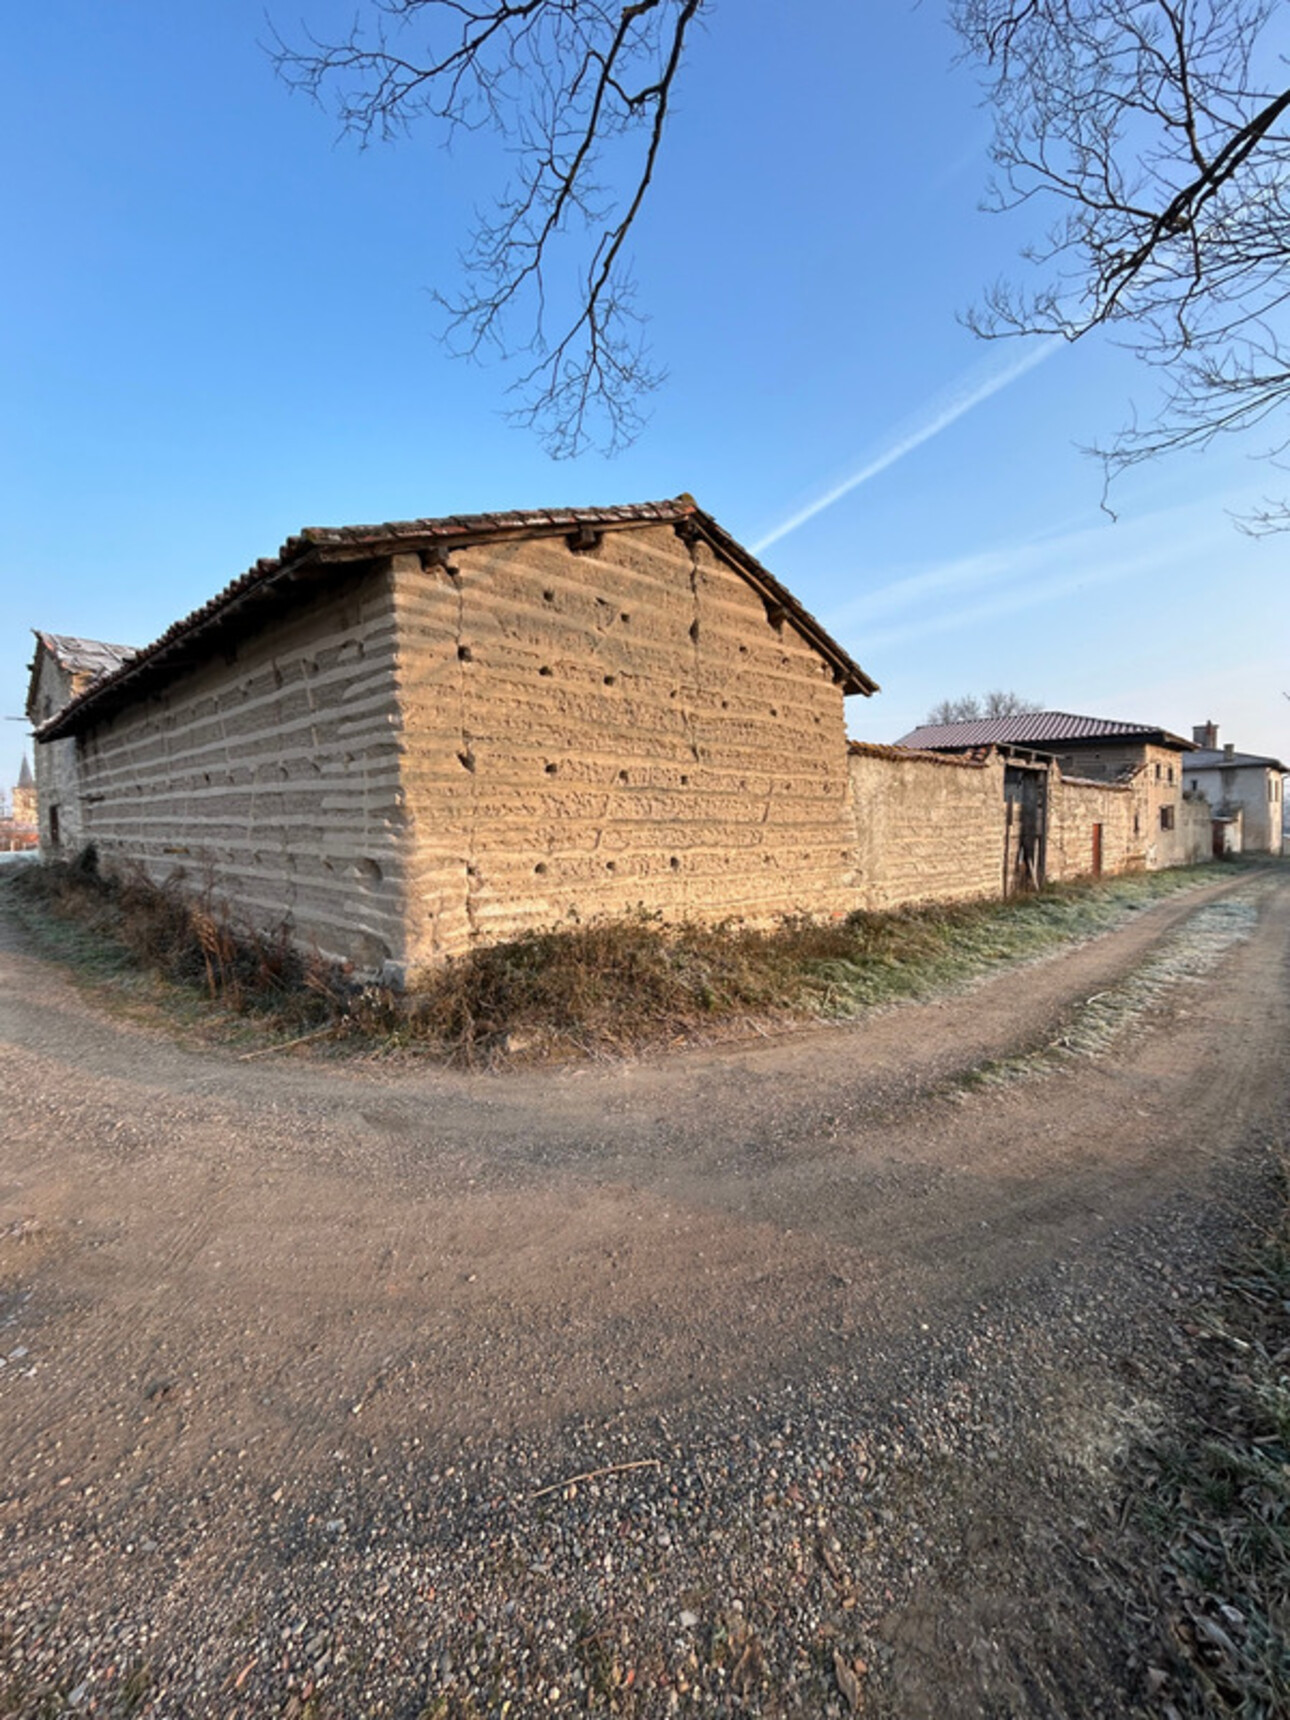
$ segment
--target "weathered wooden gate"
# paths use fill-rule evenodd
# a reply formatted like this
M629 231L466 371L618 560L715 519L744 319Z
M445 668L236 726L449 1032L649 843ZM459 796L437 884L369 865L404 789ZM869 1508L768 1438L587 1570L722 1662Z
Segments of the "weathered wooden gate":
M1007 897L1042 887L1045 875L1046 856L1048 771L1045 765L1010 761L1005 766L1004 794L1006 815L1003 866L1003 896Z

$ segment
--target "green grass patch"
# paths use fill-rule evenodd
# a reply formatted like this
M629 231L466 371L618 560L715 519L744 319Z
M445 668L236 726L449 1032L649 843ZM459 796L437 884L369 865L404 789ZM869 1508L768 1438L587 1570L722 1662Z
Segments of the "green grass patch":
M237 924L210 899L196 900L178 887L160 889L139 875L101 876L91 854L71 865L22 867L0 881L0 898L46 950L89 980L119 993L148 990L190 1020L197 1006L235 1034L253 1022L265 1043L308 1036L353 1044L365 1050L416 1047L467 1062L504 1055L555 1056L614 1050L814 1019L843 1020L876 1005L937 994L971 982L1003 964L1028 960L1110 929L1159 899L1233 873L1230 866L1136 875L1095 884L1065 885L1014 900L854 914L829 922L792 918L767 931L738 924L669 926L644 913L548 932L537 932L451 960L406 995L359 983L343 969L296 949L283 932L271 936Z

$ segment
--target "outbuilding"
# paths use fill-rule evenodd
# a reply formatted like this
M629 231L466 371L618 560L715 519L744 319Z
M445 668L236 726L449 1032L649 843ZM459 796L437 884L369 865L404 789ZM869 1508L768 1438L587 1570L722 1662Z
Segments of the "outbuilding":
M175 874L249 921L389 979L523 930L639 908L666 917L770 919L847 910L856 898L843 700L876 685L759 561L688 496L620 507L472 515L302 532L149 645L99 675L36 725L40 749L72 748L77 832L107 867L138 866L159 883Z

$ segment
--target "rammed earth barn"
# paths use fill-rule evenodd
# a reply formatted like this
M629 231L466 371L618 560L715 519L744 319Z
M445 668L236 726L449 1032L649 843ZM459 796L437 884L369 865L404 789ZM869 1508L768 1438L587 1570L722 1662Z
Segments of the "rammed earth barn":
M463 517L301 533L151 645L100 676L36 727L43 748L74 741L76 786L51 846L93 840L106 866L135 862L160 881L181 868L188 883L265 928L287 924L297 941L394 979L482 940L640 906L675 917L754 919L844 911L857 903L843 698L876 685L762 566L689 498L635 506Z

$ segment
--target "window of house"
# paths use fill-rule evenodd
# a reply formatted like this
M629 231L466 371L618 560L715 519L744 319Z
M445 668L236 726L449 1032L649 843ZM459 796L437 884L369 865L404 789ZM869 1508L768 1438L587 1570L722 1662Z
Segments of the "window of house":
M1175 826L1175 809L1171 806L1161 806L1160 811L1160 829L1165 830L1172 830Z
M1167 781L1171 786L1174 782L1174 768L1171 764L1167 770Z
M49 807L49 829L51 846L56 847L60 845L60 831L59 808L56 804Z
M1155 780L1158 781L1161 779L1161 764L1157 761L1154 767L1154 772Z

